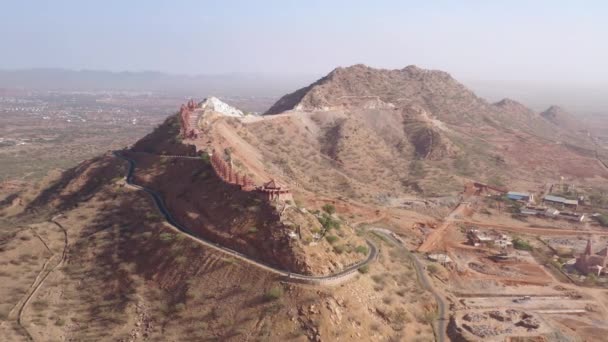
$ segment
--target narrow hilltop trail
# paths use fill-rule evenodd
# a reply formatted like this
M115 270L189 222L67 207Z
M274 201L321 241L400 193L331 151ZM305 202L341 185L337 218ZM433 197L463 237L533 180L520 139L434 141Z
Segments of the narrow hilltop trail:
M52 218L50 221L63 232L64 240L63 249L60 255L59 255L51 250L48 245L36 231L34 234L41 242L49 252L53 253L46 261L27 292L27 294L9 313L9 319L16 319L16 323L23 332L27 340L31 341L35 340L24 324L23 318L26 310L29 304L43 285L49 276L60 267L62 266L66 258L68 246L68 237L67 232L63 226L55 220L61 215L59 215ZM52 260L57 259L58 256L59 258L58 262L50 268L48 267ZM14 310L19 307L16 312Z
M352 278L358 274L358 269L375 261L378 255L378 248L371 240L366 239L369 249L369 253L366 259L358 263L351 265L340 271L333 274L322 276L313 276L295 273L285 270L279 269L258 260L253 259L241 253L214 242L203 239L194 234L186 227L177 222L165 206L163 198L156 192L149 188L138 185L133 182L133 176L136 164L134 160L124 156L118 152L114 152L115 156L128 162L129 166L125 179L128 186L133 189L143 191L150 195L154 201L157 208L161 213L170 229L172 229L179 233L184 234L190 239L205 246L260 268L264 270L283 277L283 281L298 283L306 283L314 285L334 285L339 284Z

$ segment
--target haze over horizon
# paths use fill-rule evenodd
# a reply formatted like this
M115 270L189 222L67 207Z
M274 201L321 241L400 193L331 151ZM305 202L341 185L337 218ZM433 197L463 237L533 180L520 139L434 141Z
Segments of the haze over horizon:
M425 4L408 1L382 1L373 3L338 1L330 2L312 1L305 7L295 2L269 1L252 3L245 1L181 1L177 4L158 1L107 1L94 3L65 0L39 3L34 7L29 3L13 1L5 5L0 17L0 38L5 44L0 69L54 68L123 71L153 70L176 74L268 73L323 75L335 67L360 63L381 68L400 68L412 64L425 68L445 70L462 79L557 82L583 84L608 84L608 69L602 66L608 55L608 48L599 44L608 32L608 25L604 19L608 13L608 5L599 1L582 4L563 1L540 1L532 4L522 1L514 1L504 4L470 1L456 3L444 2Z

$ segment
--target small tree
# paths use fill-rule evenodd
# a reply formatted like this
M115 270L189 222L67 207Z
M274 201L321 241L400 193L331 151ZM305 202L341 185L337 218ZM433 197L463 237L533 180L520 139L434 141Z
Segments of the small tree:
M596 220L600 223L600 225L604 227L608 227L608 215L604 214L600 214L602 215L596 216Z
M515 238L512 242L513 242L513 246L515 249L522 250L530 251L532 250L532 246L526 241L519 238Z
M327 214L332 215L336 212L336 209L334 205L330 204L325 204L324 206L323 204L322 210L326 212Z
M433 274L437 274L439 270L440 269L436 266L438 265L431 264L427 266L427 271L428 269L429 273Z
M330 230L335 228L338 229L340 228L340 222L328 214L327 213L323 213L321 217L318 219L321 224L325 230Z
M369 272L369 265L364 265L360 267L359 266L358 270L360 273L365 274Z

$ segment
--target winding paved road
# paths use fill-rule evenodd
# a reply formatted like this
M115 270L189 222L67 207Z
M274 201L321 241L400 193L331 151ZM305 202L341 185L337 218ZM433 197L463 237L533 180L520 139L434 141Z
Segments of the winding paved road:
M322 284L324 282L331 281L337 283L347 280L361 267L369 264L377 258L378 250L375 244L366 238L366 241L369 247L369 253L366 259L356 264L350 266L336 273L323 276L314 276L295 273L280 269L258 260L253 259L241 253L213 242L209 241L197 236L186 227L176 221L167 209L161 196L156 192L151 189L133 183L133 176L135 168L135 161L122 155L118 152L114 151L115 156L128 162L129 168L125 179L127 184L132 188L145 191L152 197L158 209L164 217L166 221L173 229L185 234L194 241L239 259L270 272L283 276L286 281L299 282L305 281L306 282Z

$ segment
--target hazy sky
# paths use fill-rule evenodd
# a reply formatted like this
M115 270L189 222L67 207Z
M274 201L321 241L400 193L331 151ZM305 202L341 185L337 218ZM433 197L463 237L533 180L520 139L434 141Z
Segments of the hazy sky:
M314 1L244 1L212 1L106 0L102 1L66 0L2 0L0 8L0 68L7 69L40 67L57 67L75 69L138 70L155 70L178 73L262 72L324 74L335 67L359 63L388 68L400 68L410 64L447 71L462 79L562 81L586 84L608 82L608 1L464 1Z

